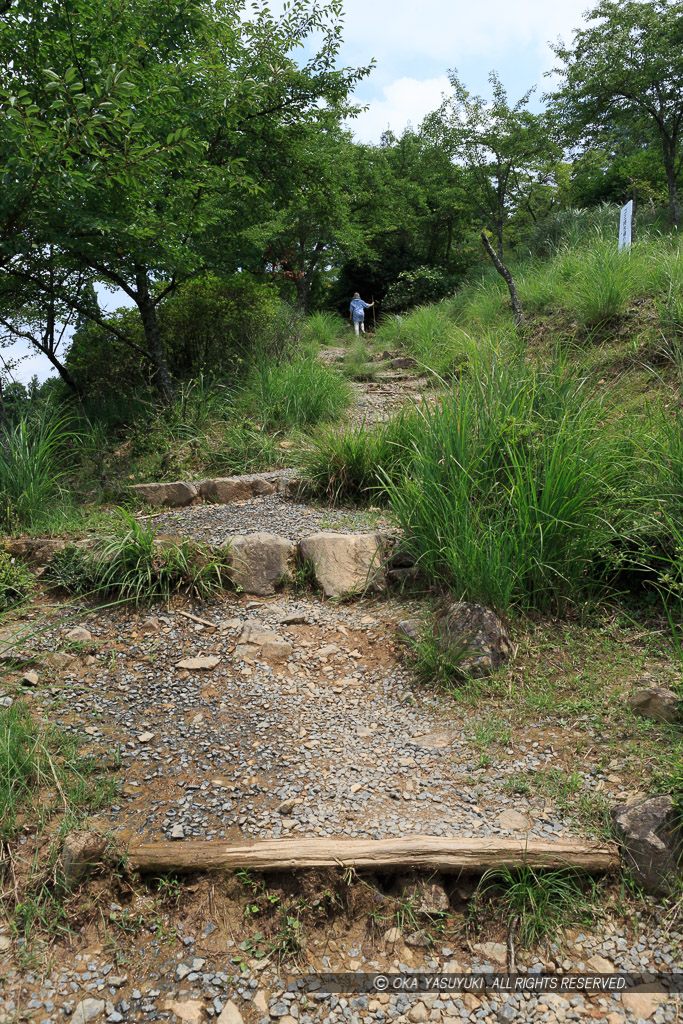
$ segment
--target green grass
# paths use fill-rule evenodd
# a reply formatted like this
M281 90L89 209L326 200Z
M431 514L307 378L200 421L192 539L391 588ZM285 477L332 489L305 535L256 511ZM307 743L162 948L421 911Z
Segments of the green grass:
M6 552L0 551L0 613L17 604L27 599L34 587L35 580L33 574L26 565L12 557Z
M111 596L122 601L142 605L158 601L168 603L174 594L183 593L200 600L207 600L224 588L227 580L225 565L198 545L188 541L177 542L163 537L150 523L140 523L129 513L121 508L118 529L91 552L71 546L54 557L45 574L46 583L71 593L103 598Z
M475 895L474 904L475 912L488 903L494 905L497 915L502 915L508 926L509 933L526 949L536 948L543 940L555 939L565 927L579 924L590 925L597 916L595 883L569 871L538 871L525 863L517 869L504 868L488 872L482 878Z
M305 319L303 326L303 344L312 343L318 346L329 346L337 344L344 335L346 330L346 322L335 313L322 311L311 314Z
M407 536L409 548L428 577L468 600L481 602L505 613L512 605L541 611L560 610L583 593L599 591L604 584L604 557L633 510L628 499L636 458L632 440L604 430L601 395L591 394L587 382L575 369L561 362L546 372L536 372L523 359L492 362L478 370L432 410L425 410L408 477L387 484L392 510Z
M76 739L51 726L37 723L26 708L16 705L0 710L0 838L6 841L13 838L24 821L38 828L57 812L61 812L69 826L110 800L114 793L113 783L102 776L93 760L80 755Z
M313 357L305 357L289 362L276 363L264 360L256 363L248 376L238 404L247 414L266 430L310 426L338 419L351 402L351 389L340 373L334 369L326 367Z
M385 422L369 427L364 422L339 429L328 429L313 437L302 455L302 468L310 483L313 493L322 495L333 503L386 503L386 481L398 481L413 458L413 446L421 414L416 408L407 408Z
M0 516L5 529L38 527L43 519L54 511L55 505L63 501L63 493L59 483L66 476L68 460L72 459L79 440L78 436L71 428L67 419L57 417L50 409L43 409L41 414L24 417L0 437Z
M449 379L459 375L468 364L473 346L472 338L455 323L450 315L448 302L439 304L418 306L405 315L394 315L386 317L381 323L376 335L375 347L388 348L400 348L416 359L423 369L442 379Z

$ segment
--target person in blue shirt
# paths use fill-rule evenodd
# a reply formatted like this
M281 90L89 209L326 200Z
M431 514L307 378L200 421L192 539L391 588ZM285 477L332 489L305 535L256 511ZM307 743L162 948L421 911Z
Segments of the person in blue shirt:
M374 306L374 301L369 304L363 301L360 297L359 293L355 292L350 304L350 314L349 319L353 322L355 335L359 335L359 331L365 333L364 322L364 316L365 310Z

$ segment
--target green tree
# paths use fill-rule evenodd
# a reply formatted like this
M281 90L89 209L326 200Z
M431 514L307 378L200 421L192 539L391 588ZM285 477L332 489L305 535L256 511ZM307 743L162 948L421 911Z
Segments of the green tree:
M683 6L666 0L602 0L587 16L589 27L575 32L572 46L557 43L553 50L562 63L556 70L562 77L560 88L550 95L571 139L598 143L617 126L624 126L636 140L646 133L660 146L666 177L670 223L676 227L681 226L677 179L682 166L681 133L683 125Z
M127 333L119 338L152 364L154 381L163 398L170 399L172 386L158 314L159 305L181 284L210 269L233 270L239 262L240 199L261 189L261 181L276 167L279 144L335 107L340 109L359 72L333 68L340 40L340 1L294 0L277 19L264 6L250 21L242 20L243 8L237 0L112 0L105 6L93 0L20 0L10 8L2 41L2 63L9 78L1 110L9 109L13 97L25 96L21 103L28 142L15 172L29 172L38 158L40 132L32 143L34 122L46 121L53 135L55 152L66 153L64 174L42 178L33 190L18 238L14 232L9 271L22 284L43 290L47 279L45 261L48 250L76 273L87 274L123 290L136 305L143 333L143 346ZM125 104L98 103L102 69L113 69L122 68L128 96ZM65 94L97 114L94 128L83 131L62 98ZM102 324L107 317L84 306L72 288L64 288L60 298L80 315ZM314 33L319 44L301 66L293 54ZM55 81L59 101L52 101Z
M492 102L469 93L453 70L448 74L454 95L445 98L439 109L428 116L423 123L423 133L443 147L452 159L461 162L468 172L472 186L472 197L478 208L481 226L492 231L496 242L496 251L491 247L486 231L482 231L482 241L490 258L507 283L515 316L519 323L523 318L521 303L512 277L504 262L504 233L511 215L522 206L528 210L545 200L552 165L559 157L559 149L553 139L552 127L546 115L533 113L527 110L531 89L513 107L508 101L507 94L495 71L489 75L493 96Z

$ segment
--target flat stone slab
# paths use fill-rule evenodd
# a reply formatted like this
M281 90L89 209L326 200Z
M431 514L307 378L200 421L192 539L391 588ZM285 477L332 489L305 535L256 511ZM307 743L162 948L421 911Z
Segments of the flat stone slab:
M131 485L130 491L142 500L151 504L172 507L182 507L189 504L197 497L199 492L194 484L184 481L176 481L165 483L158 483L154 482Z

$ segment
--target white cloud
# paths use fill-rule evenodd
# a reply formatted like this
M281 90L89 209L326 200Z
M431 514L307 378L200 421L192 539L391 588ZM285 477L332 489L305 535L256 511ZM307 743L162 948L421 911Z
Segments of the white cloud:
M560 35L570 42L572 30L582 23L587 0L564 0L554 3L542 0L479 0L475 3L449 0L424 0L418 5L398 4L391 0L345 0L345 27L343 35L350 48L376 55L380 64L413 58L441 61L445 70L473 57L483 57L489 69L502 56L522 47L533 47L547 52L547 41L553 41Z
M445 74L441 76L420 81L413 78L403 77L382 88L382 98L370 101L369 109L348 123L357 139L362 142L378 142L382 132L389 128L397 135L401 134L409 122L417 128L426 115L440 105L442 94L451 91L449 80Z

